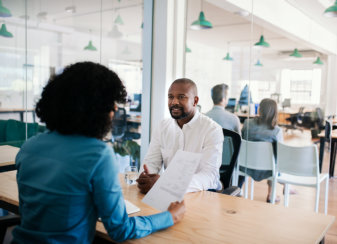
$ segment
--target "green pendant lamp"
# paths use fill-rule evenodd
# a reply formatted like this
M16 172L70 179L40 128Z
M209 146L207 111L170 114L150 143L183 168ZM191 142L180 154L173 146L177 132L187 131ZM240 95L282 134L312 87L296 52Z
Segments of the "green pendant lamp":
M334 4L334 5L331 6L324 11L323 15L327 17L337 17L337 0L336 0Z
M322 65L325 64L321 61L320 57L316 57L318 58L312 63L315 64Z
M226 55L223 59L224 60L229 61L233 61L233 59L230 55L228 51Z
M264 36L262 35L261 34L259 42L255 43L254 45L258 47L270 47L270 44L268 43L264 40Z
M185 48L185 52L187 53L191 53L192 52L190 48L186 45Z
M253 65L260 67L264 66L263 65L260 61L259 58L256 63Z
M116 24L124 25L124 22L120 15L118 15L116 19L114 21L115 25Z
M93 45L91 39L86 47L84 47L84 50L95 51L97 51L97 48Z
M8 38L12 38L13 36L13 34L7 31L6 24L3 23L0 30L0 36L6 37Z
M298 50L296 47L293 52L294 53L292 53L288 56L292 56L298 58L302 57L302 54L298 52Z
M212 22L207 21L205 18L204 12L202 10L199 15L199 18L191 24L190 28L194 30L196 30L209 29L213 27L211 23Z
M2 5L2 0L0 0L0 17L11 17L12 15L9 9L8 9Z

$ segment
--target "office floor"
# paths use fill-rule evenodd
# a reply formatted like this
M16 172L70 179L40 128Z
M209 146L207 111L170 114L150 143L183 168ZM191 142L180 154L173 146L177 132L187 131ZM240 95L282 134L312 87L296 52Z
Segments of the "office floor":
M296 208L307 209L314 212L315 200L315 189L306 187L296 186L290 187L297 190L298 194L294 195L290 195L289 202L289 208ZM303 134L299 131L291 131L284 134L284 140L287 144L296 146L307 145L312 143L310 131L303 131ZM328 212L329 215L337 216L337 177L336 177L329 180ZM266 201L267 189L267 184L265 180L260 182L255 182L254 187L254 200L259 201ZM325 238L325 244L337 244L337 219L329 230ZM324 159L322 173L328 173L330 156L328 151L328 147L326 144L324 155ZM322 213L324 212L324 195L325 183L322 183L320 195L319 212ZM277 195L281 196L281 201L279 204L283 206L283 202L284 198L282 192L283 188L282 185L277 185ZM337 174L337 170L335 170L335 175Z

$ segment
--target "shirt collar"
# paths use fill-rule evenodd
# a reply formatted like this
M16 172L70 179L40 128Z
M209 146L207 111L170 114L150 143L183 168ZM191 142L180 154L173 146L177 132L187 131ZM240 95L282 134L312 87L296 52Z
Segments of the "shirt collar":
M218 105L214 105L214 108L220 109L224 110L225 109L224 106Z
M183 125L183 129L184 127L185 126L192 127L194 123L195 123L198 118L200 114L198 110L196 110L195 114L191 120L187 123ZM175 124L180 128L178 122L177 124L177 120L174 119Z

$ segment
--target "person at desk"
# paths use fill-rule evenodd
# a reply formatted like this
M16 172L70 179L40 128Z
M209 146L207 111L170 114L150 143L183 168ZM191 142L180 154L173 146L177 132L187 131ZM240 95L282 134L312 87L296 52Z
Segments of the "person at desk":
M201 160L189 186L186 192L193 192L211 189L216 190L221 190L222 186L219 177L219 170L221 163L223 138L222 128L211 119L197 111L198 97L197 88L194 82L190 79L182 78L174 81L171 85L168 92L168 107L172 118L164 119L154 133L147 153L143 161L144 169L137 180L139 189L143 193L148 192L159 177L159 173L162 167L166 168L178 149L182 150L202 154Z
M19 208L21 216L21 224L13 230L13 243L92 243L95 233L97 219L100 217L110 237L114 240L119 242L127 239L143 237L157 231L171 226L182 219L185 211L184 203L172 203L166 211L155 215L134 217L128 217L118 177L118 168L112 148L103 142L102 138L110 131L113 117L117 102L124 103L126 95L126 90L116 73L101 65L90 62L83 62L68 66L61 74L51 77L43 91L42 96L36 106L36 112L42 122L46 123L48 131L31 138L23 145L16 158L17 176L19 195Z
M227 103L228 85L224 84L219 84L215 86L214 86L211 91L211 95L214 105L214 107L205 114L216 122L223 128L234 131L240 134L240 122L239 118L235 115L225 110Z

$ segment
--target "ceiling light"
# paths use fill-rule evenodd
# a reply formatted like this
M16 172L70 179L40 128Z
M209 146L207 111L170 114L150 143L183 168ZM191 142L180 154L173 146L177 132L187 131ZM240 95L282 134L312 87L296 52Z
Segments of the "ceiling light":
M118 15L116 19L114 21L115 24L118 24L123 25L124 23L124 22L120 15Z
M40 20L46 20L47 18L47 12L43 11L44 12L40 12L37 14L37 18Z
M188 48L186 44L185 49L186 54L187 53L191 53L192 52L190 48L189 47Z
M0 0L0 17L11 17L12 15L9 9L3 6L2 4L2 0Z
M337 0L336 0L334 4L335 5L333 5L329 7L324 11L323 15L327 17L337 17Z
M315 64L322 65L325 64L321 61L320 57L316 57L318 58L312 63Z
M227 52L226 56L222 59L228 61L233 61L233 60L232 56L231 58L229 52Z
M2 24L0 31L0 36L6 37L8 38L12 38L13 36L13 34L7 31L6 24Z
M113 28L108 34L109 37L115 38L119 38L123 36L123 33L122 32L118 30L118 26L115 24L113 27Z
M97 51L97 48L93 45L91 40L90 40L87 46L84 47L84 50L95 51Z
M65 11L68 13L76 13L76 7L74 6L69 6L65 8Z
M264 65L260 62L259 58L256 63L253 65L261 67Z
M296 47L294 50L289 56L292 56L298 58L302 57L302 54L298 52L298 50Z
M248 11L244 10L238 10L240 11L236 11L233 13L242 17L246 17L249 16L250 13Z
M205 18L204 12L202 10L199 15L199 18L191 24L190 28L194 30L196 30L209 29L213 27L211 23L212 22L207 21Z
M263 34L262 36L261 34L259 42L258 42L253 45L260 47L270 47L270 44L266 42L265 42Z

